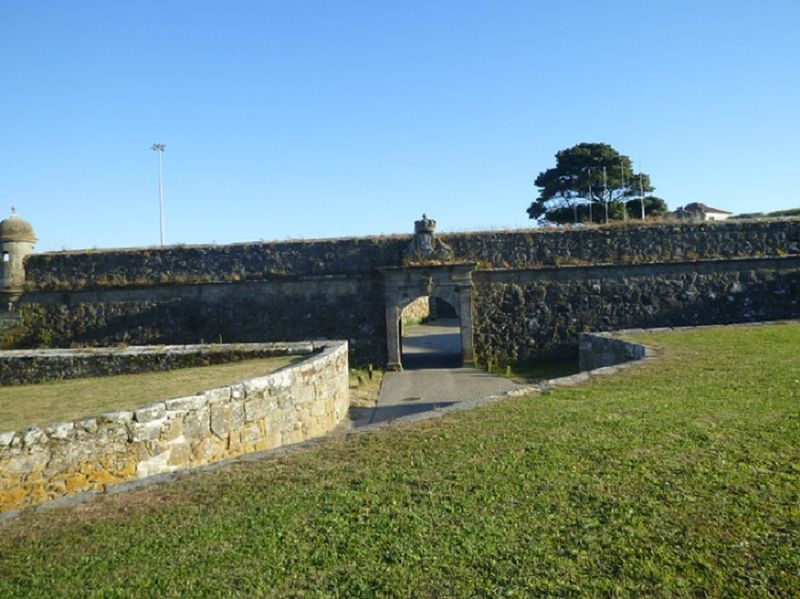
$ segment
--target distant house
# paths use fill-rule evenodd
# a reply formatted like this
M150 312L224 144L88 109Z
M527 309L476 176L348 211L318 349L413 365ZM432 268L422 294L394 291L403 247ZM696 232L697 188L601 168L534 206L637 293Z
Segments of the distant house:
M731 217L733 213L726 211L710 207L702 203L694 202L677 209L674 213L677 218L700 221L720 221L725 220Z

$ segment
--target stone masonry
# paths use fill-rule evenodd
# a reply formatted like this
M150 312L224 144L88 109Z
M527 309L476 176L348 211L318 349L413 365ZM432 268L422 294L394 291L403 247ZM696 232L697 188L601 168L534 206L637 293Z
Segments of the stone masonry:
M269 374L191 396L162 401L135 409L104 414L75 421L0 433L0 511L12 510L83 492L103 492L108 485L213 462L251 452L270 449L296 443L328 433L346 417L349 405L347 343L334 341L313 344L311 348L320 350L301 362Z
M296 341L323 338L348 340L352 363L400 368L397 346L401 308L421 296L435 294L452 305L461 317L464 362L518 361L576 353L578 334L585 330L610 330L621 327L674 326L800 317L797 287L800 252L800 219L711 223L653 223L578 228L434 234L435 221L425 217L415 223L415 235L246 244L46 253L27 256L25 288L16 308L19 323L6 340L6 347L63 347L89 345Z
M588 331L611 331L616 329L686 326L774 320L800 317L800 258L787 257L716 261L631 265L580 266L530 270L478 271L474 272L475 300L474 324L476 356L481 361L498 363L521 362L547 356L576 357L579 334Z
M203 366L276 356L308 354L313 351L313 343L270 343L163 346L132 346L68 349L15 350L0 351L0 385L30 384L48 381L171 370L181 368Z

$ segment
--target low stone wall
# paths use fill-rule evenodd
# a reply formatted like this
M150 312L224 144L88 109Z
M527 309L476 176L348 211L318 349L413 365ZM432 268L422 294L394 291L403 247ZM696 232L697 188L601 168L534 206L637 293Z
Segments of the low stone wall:
M624 340L607 333L580 333L579 338L579 368L582 372L643 359L646 355L646 347L640 344Z
M47 381L171 370L180 368L204 366L268 357L311 353L314 346L310 343L256 343L250 344L239 344L140 346L112 348L17 350L0 351L0 385L16 385L36 383Z
M320 351L301 362L269 374L191 396L162 401L133 410L114 412L70 422L0 434L0 511L12 510L83 492L103 492L108 485L209 463L251 452L265 450L296 443L328 433L345 418L349 406L347 342L331 341L304 345Z

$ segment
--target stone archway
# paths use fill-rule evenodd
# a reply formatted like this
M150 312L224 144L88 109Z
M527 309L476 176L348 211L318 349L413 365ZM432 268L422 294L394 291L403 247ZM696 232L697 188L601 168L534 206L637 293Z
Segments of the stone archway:
M430 296L438 298L453 306L460 321L461 352L462 366L474 366L474 354L472 316L472 274L475 264L444 264L446 265L393 267L380 269L384 273L387 341L387 370L402 371L401 344L401 329L400 322L402 310L415 299L422 296Z

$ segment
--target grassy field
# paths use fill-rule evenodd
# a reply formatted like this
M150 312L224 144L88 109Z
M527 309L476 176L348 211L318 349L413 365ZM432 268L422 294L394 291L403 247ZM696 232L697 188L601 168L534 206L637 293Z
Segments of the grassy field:
M296 356L283 356L202 367L185 368L170 371L56 381L30 385L0 387L0 431L18 430L29 426L68 421L109 411L139 407L156 401L190 395L202 390L233 383L237 381L271 372L301 358Z
M800 324L760 327L724 328L650 335L645 341L661 348L661 359L601 380L531 398L514 399L436 420L328 440L314 447L196 475L178 483L155 486L79 506L24 516L0 528L0 596L302 596L306 597L757 596L798 596L800 575Z

